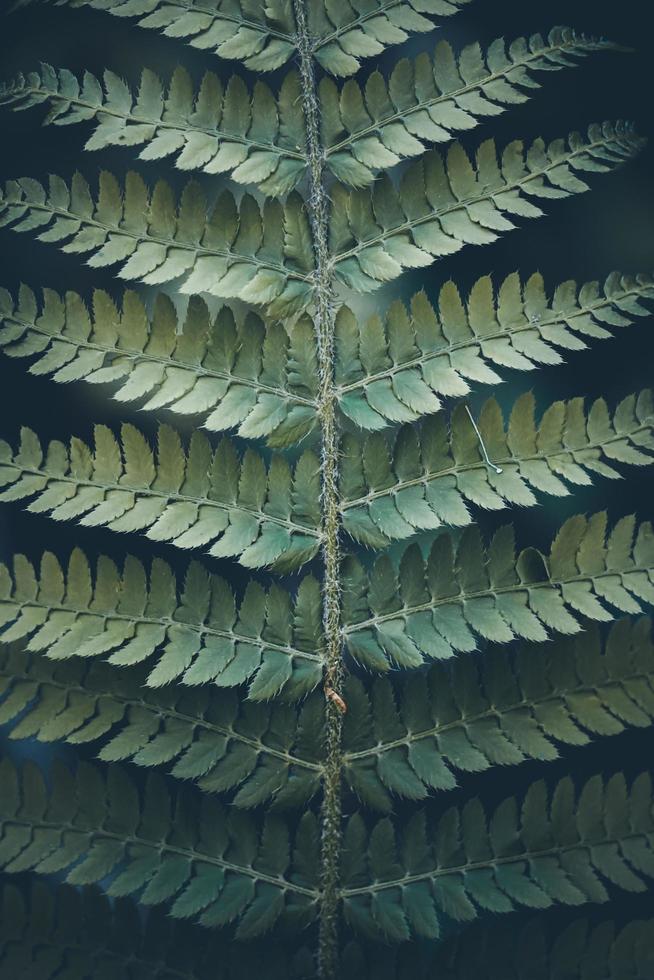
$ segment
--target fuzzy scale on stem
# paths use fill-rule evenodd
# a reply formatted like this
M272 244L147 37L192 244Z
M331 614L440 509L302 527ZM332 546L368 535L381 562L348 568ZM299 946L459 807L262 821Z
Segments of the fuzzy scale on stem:
M325 154L320 135L320 115L311 39L309 33L305 6L306 0L294 0L304 113L306 122L310 193L308 201L316 266L315 273L315 318L320 380L318 407L322 436L323 559L324 563L323 599L323 622L325 638L326 748L324 791L322 806L322 879L318 969L321 980L336 980L338 972L339 871L341 844L341 825L342 739L343 705L341 696L344 676L340 622L340 503L338 485L338 456L339 442L336 411L337 400L334 379L334 351L335 305L334 281L328 241L329 202L324 180Z

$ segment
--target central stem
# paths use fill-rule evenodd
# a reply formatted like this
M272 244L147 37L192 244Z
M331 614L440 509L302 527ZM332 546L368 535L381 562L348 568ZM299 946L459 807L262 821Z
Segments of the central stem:
M322 481L324 577L323 588L323 623L325 639L326 749L322 818L322 882L318 969L321 980L336 980L338 974L339 867L340 863L342 810L341 796L343 704L340 700L344 677L340 623L340 521L338 481L338 454L339 444L334 376L335 297L328 238L329 201L324 181L324 154L320 134L320 114L313 56L304 0L294 0L306 127L310 190L308 201L315 257L315 320L320 382L318 407L322 436Z

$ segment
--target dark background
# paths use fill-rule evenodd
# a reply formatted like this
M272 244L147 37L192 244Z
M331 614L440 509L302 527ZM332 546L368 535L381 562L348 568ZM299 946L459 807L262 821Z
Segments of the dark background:
M527 3L516 0L479 0L457 17L444 23L440 33L458 48L475 39L485 46L501 33L510 39L561 24L615 40L634 49L632 54L604 53L585 59L577 69L538 75L544 87L528 102L481 126L463 141L471 147L493 134L501 145L517 137L556 137L604 119L632 118L643 136L654 137L652 98L652 7L641 0ZM454 276L464 295L478 276L492 271L497 280L517 269L525 277L540 269L550 292L560 281L602 279L613 269L631 273L654 270L654 140L635 161L616 174L591 177L592 192L546 205L549 217L527 223L489 248L470 248L401 283L405 293L423 283L433 298L444 280ZM180 58L198 80L206 67L227 75L232 66L122 20L85 9L76 11L36 5L0 21L1 77L35 68L40 60L78 72L88 69L98 75L107 66L135 84L144 65L168 78ZM496 394L508 405L520 392L534 388L540 411L558 397L605 396L612 407L624 395L651 385L654 348L654 322L644 319L609 341L593 342L589 351L568 355L566 365L527 374L504 371L507 382ZM20 424L30 425L45 438L91 437L93 423L132 420L152 433L156 420L110 401L111 391L78 383L63 387L27 374L28 363L0 356L1 435L15 445ZM2 178L28 175L44 180L50 171L69 177L77 167L93 181L101 165L121 176L134 162L131 150L105 151L101 157L80 153L89 125L40 129L41 109L18 114L2 110ZM607 508L612 519L634 512L642 519L654 517L654 471L623 468L626 479L616 482L601 480L563 500L543 499L543 506L512 514L521 544L546 545L562 520L571 514ZM565 751L562 761L544 768L534 763L475 777L475 788L489 800L543 775L550 780L570 770L577 775L623 768L629 775L649 766L654 743L652 732L631 731L580 751ZM74 540L91 555L104 551L119 559L128 550L147 558L154 550L142 537L118 538L107 531L58 527L43 517L26 515L20 505L0 508L0 557L22 549L34 560L48 547L65 559ZM88 296L95 285L118 292L110 274L86 269L81 262L27 236L2 229L0 285L14 291L21 280L34 287L73 288ZM166 161L162 165L137 164L147 178L164 174L179 186L184 180ZM402 54L434 48L434 33L405 45ZM186 563L173 548L156 548L179 568ZM381 60L388 67L400 56L393 48ZM647 913L646 900L637 898L633 908ZM222 573L234 579L234 567L223 562Z

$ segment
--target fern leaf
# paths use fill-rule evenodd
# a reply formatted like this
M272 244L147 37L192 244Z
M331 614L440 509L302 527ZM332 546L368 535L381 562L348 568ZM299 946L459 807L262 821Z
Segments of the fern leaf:
M573 781L566 776L549 795L543 781L532 783L521 803L512 797L499 805L488 819L479 800L470 800L462 810L448 809L434 827L427 825L424 814L417 814L403 829L400 860L394 825L385 817L368 833L359 815L350 819L345 836L343 901L346 919L355 930L385 941L400 942L414 935L435 939L447 918L469 923L482 912L507 913L518 907L541 910L557 903L568 905L608 901L607 884L631 892L645 891L644 879L654 874L652 796L650 775L639 775L629 787L621 773L604 782L600 776L591 777L576 795Z
M1 864L8 875L30 870L43 874L65 871L68 884L91 885L112 877L107 893L118 898L141 892L140 901L147 906L172 902L169 913L173 919L197 918L208 927L238 921L237 937L246 941L268 931L286 911L292 909L299 921L309 921L315 916L317 892L316 867L319 843L315 817L306 812L292 837L281 817L269 816L259 823L240 811L235 818L213 798L183 790L172 799L163 777L150 773L142 795L125 769L112 765L105 776L97 767L81 762L75 774L55 761L50 790L36 765L28 763L19 770L6 758L0 765Z
M310 298L313 260L308 221L301 198L294 191L283 204L269 199L262 209L253 197L245 194L238 205L230 191L224 191L209 212L203 191L196 182L188 182L178 203L170 186L159 180L152 193L138 174L130 172L123 186L105 170L100 174L98 195L95 201L86 180L76 173L69 186L59 177L51 177L47 190L38 182L29 178L8 182L0 198L0 225L12 225L14 231L38 231L38 240L59 244L64 252L89 256L86 263L93 268L119 266L117 276L155 286L179 279L179 292L188 295L205 293L222 298L238 298L252 303L267 304L276 316L303 308Z
M256 183L262 192L277 196L293 189L306 169L306 130L300 106L300 83L296 72L287 74L277 98L264 83L257 82L250 93L242 80L234 75L225 86L215 73L206 73L197 92L185 68L177 68L166 90L155 72L144 69L136 96L117 75L107 70L102 84L93 74L85 73L81 82L68 70L42 65L39 71L17 76L13 82L0 87L0 102L18 110L47 103L49 109L45 122L61 126L94 120L96 127L85 148L93 151L115 146L140 147L139 160L155 161L174 155L177 168L184 171L200 171L210 174L229 173L238 183Z
M330 79L323 79L320 86L322 134L330 169L344 183L359 187L370 184L379 170L385 170L406 158L422 155L427 144L449 142L456 132L471 130L483 119L501 114L507 107L527 101L532 90L540 86L533 73L577 65L576 59L594 52L616 48L609 42L577 33L569 28L557 27L550 32L546 40L540 35L517 39L507 47L503 38L494 41L484 54L478 44L468 45L457 58L448 42L442 41L437 45L433 59L424 53L412 60L404 58L394 67L387 82L379 72L372 74L363 86L350 79L340 90Z
M243 437L249 432L266 436L271 446L287 446L306 436L316 425L317 373L313 325L306 316L287 329L276 323L265 324L252 312L242 321L226 306L212 319L205 302L192 296L184 319L178 318L173 302L162 293L156 297L151 316L136 293L127 290L119 306L105 291L94 291L92 314L78 294L69 291L63 299L53 290L45 290L40 304L32 290L24 285L15 300L6 290L0 290L0 346L8 356L18 358L37 355L29 370L31 374L52 376L54 381L65 383L82 378L93 384L112 382L117 385L115 397L121 402L139 401L145 410L168 409L176 414L201 416L208 431L221 431L234 427Z
M97 885L77 888L66 885L51 886L37 878L28 885L18 885L15 880L4 884L0 897L0 980L23 980L29 970L38 970L39 980L61 980L73 967L76 980L97 980L101 977L129 980L206 980L210 975L219 980L243 980L261 973L269 980L310 980L316 974L311 952L306 945L291 953L276 943L261 941L236 945L219 930L206 931L191 923L168 917L162 907L140 909L132 899L118 898L111 901ZM184 951L181 963L180 950Z
M183 41L197 49L215 54L222 58L239 60L252 71L269 71L284 65L294 53L296 28L291 2L287 0L269 0L263 5L245 0L45 0L59 6L77 8L86 6L121 18L138 17L137 23L141 28L161 30L165 36ZM36 0L16 0L13 10L31 6Z
M5 566L0 566L0 620L7 629L0 635L2 643L29 637L28 650L45 652L51 660L106 656L110 664L126 666L157 660L147 679L148 686L161 687L177 679L188 685L211 683L228 689L249 682L249 698L265 701L282 692L287 699L299 698L318 684L322 674L320 602L319 584L311 576L302 580L295 599L275 584L268 591L251 581L238 608L228 584L195 562L189 566L179 600L174 576L168 564L155 558L148 578L142 563L129 556L121 573L109 558L99 558L94 581L84 553L77 549L72 553L66 576L54 555L44 553L39 576L24 556L15 557L13 580Z
M73 957L78 980L96 980L101 971L113 970L110 976L169 976L179 980L204 980L220 966L220 980L245 980L263 971L267 980L314 980L315 966L306 945L290 953L281 943L232 944L218 931L206 933L193 924L167 918L162 909L154 907L141 914L132 900L120 897L112 902L94 885L79 890L63 884L54 888L37 879L29 886L6 883L1 894L0 947L0 979L16 980L17 965L38 966L40 980L54 980ZM538 976L546 980L560 980L562 967L578 978L601 958L602 980L647 980L652 953L652 921L633 921L621 928L606 920L591 924L585 919L573 919L567 927L553 926L544 915L518 927L496 922L491 926L474 926L437 944L393 947L377 944L363 945L351 940L344 945L341 973L344 980L431 980L436 975L444 980L470 980L483 974L485 980L519 980ZM179 949L185 950L185 965L179 963Z
M516 932L515 927L510 933L506 926L499 931L491 927L476 930L471 937L474 947L461 938L457 943L456 953L457 973L460 980L471 980L486 962L488 971L487 980L520 980L518 972L520 961L536 976L538 970L544 969L546 977L558 980L561 970L570 969L581 977L607 956L602 968L608 980L618 980L622 976L632 975L635 980L645 980L652 960L652 943L651 924L646 921L632 921L621 927L610 921L590 922L586 919L572 919L567 925L552 927L545 914L532 920ZM509 966L508 957L513 958L514 949L517 954L514 960L515 966Z
M69 448L57 440L50 443L44 455L38 436L23 428L19 451L14 455L7 444L0 442L0 486L8 487L0 495L0 502L30 499L29 511L50 514L55 521L78 519L83 526L105 526L117 532L145 531L150 540L169 542L185 550L210 545L208 553L216 557L236 557L247 567L270 566L279 570L292 570L314 557L320 545L319 459L308 450L299 459L293 472L285 458L276 455L268 466L259 454L249 449L241 459L231 441L225 438L214 452L205 436L195 433L185 454L179 434L168 425L159 427L157 461L144 435L132 425L123 425L120 444L107 426L96 426L94 450L78 439L72 439Z
M588 185L578 174L608 171L636 154L644 143L627 123L591 125L585 138L576 133L547 145L539 138L527 149L520 140L506 146L499 161L494 141L488 139L477 148L475 168L460 143L452 145L445 159L434 150L406 170L397 189L388 177L381 177L371 190L334 191L330 238L337 278L355 291L366 292L399 276L403 269L429 265L438 258L458 252L466 244L486 245L496 241L499 233L515 229L512 217L541 217L544 211L532 200L557 199L588 190Z
M628 727L647 728L654 718L654 649L650 621L644 618L634 623L624 618L613 626L604 645L597 625L573 638L566 638L540 649L524 644L513 657L498 647L487 651L482 658L462 657L447 665L434 665L427 676L414 674L395 692L387 679L376 679L369 696L358 679L350 678L345 696L350 710L345 720L344 739L346 773L350 786L368 805L390 811L394 796L425 797L429 792L452 790L456 785L455 770L473 774L500 765L517 765L529 758L547 762L558 758L557 745L587 746L593 737L616 735Z
M269 71L281 67L294 55L296 42L296 27L291 0L268 0L264 6L247 1L205 0L49 0L57 6L89 7L121 17L139 17L138 26L145 28L162 30L163 34L227 59L237 59L252 71ZM309 30L313 40L313 53L323 68L337 76L352 75L360 66L360 59L380 53L387 46L404 42L414 33L430 32L436 26L424 14L440 17L452 16L471 0L373 0L369 3L352 5L346 0L319 1L308 5ZM35 0L16 0L15 8L29 7Z
M379 54L388 46L404 42L414 33L422 33L432 31L435 25L425 15L447 17L456 13L470 0L384 0L372 0L366 4L351 3L346 0L326 1L308 4L309 31L314 38L313 53L319 64L334 76L348 76L357 72L361 65L361 59Z
M612 337L611 329L625 326L650 313L642 301L654 300L654 280L650 275L626 276L612 272L602 287L594 281L578 287L572 280L560 284L549 300L540 274L535 274L523 283L516 272L506 277L495 293L490 276L479 278L464 304L454 283L448 282L440 290L437 313L423 292L414 295L409 312L399 300L390 307L383 322L378 315L360 323L346 306L340 309L337 321L336 381L341 411L359 427L373 431L395 422L413 421L440 408L442 396L462 396L470 392L469 382L495 385L503 380L495 368L530 370L541 364L552 365L563 361L559 350L585 350L587 338L595 340Z
M280 67L290 59L295 51L296 27L290 0L268 0L264 7L241 0L229 4L222 0L212 3L208 0L54 0L56 6L88 6L120 17L139 16L138 25L145 28L162 29L165 35L184 40L194 47L212 52L223 58L240 60L252 71L268 71ZM346 0L320 1L308 6L309 27L315 57L326 70L337 76L352 75L360 66L360 59L380 53L386 46L404 42L411 34L429 32L436 26L424 15L451 16L471 0L372 0L370 4L353 6ZM34 0L17 0L17 8L31 4Z
M52 886L38 879L25 886L6 882L0 896L0 980L16 980L18 969L38 966L40 980L55 980L73 957L78 980L96 980L101 972L137 980L147 976L186 980L203 980L216 973L216 964L220 964L219 980L246 980L262 972L267 980L314 980L316 966L306 945L290 952L286 944L261 942L234 945L218 931L207 933L195 925L168 918L160 907L141 912L130 898L111 900L95 885L79 889L66 885ZM521 980L538 976L546 980L560 980L563 966L576 978L601 957L602 980L649 980L647 971L653 952L652 921L633 921L621 928L606 920L591 924L585 919L574 919L565 927L554 926L542 915L517 928L501 923L474 926L437 944L395 947L377 944L363 945L351 940L344 944L341 974L344 980L433 980L434 975L445 980ZM179 964L179 949L184 950L185 964Z
M477 434L464 405L455 408L448 426L442 414L428 417L419 428L407 425L400 429L392 445L380 432L363 439L353 434L345 439L340 481L345 502L342 508L343 525L356 540L381 548L391 540L408 537L420 530L437 528L442 524L465 526L473 520L466 504L496 511L509 505L530 506L538 502L533 490L560 496L569 494L568 484L585 485L591 482L589 472L616 479L620 476L612 464L650 465L654 458L654 412L651 390L624 398L611 418L604 399L597 399L586 412L581 398L551 404L537 426L534 420L534 395L526 393L513 405L507 430L497 401L491 398L483 404L476 425L493 465L485 461Z
M654 946L651 920L629 922L621 928L611 921L589 922L587 918L574 918L566 925L553 925L546 913L530 919L526 924L507 923L495 918L490 924L476 923L453 933L448 929L438 943L414 943L391 947L386 944L349 942L344 946L341 968L345 980L434 980L479 980L561 980L625 980L649 980Z
M233 805L247 808L273 799L279 807L306 802L318 789L322 778L323 698L309 698L300 710L278 701L271 705L240 701L235 692L207 687L191 689L172 686L161 692L144 687L144 668L119 670L102 661L57 663L24 650L17 643L0 651L0 724L11 725L10 737L15 740L29 738L45 743L64 740L74 746L99 743L98 758L106 762L130 761L143 768L168 767L173 777L195 781L204 792L234 792Z
M381 556L368 574L353 556L346 561L343 608L344 635L350 655L375 671L388 671L393 664L406 669L419 666L426 659L447 659L457 652L474 651L478 637L500 643L510 642L515 637L536 641L546 640L549 631L572 634L580 630L578 616L602 622L615 617L608 607L629 614L642 610L638 600L654 605L654 533L650 523L642 523L634 537L634 517L622 518L607 537L605 514L599 513L588 519L579 515L568 520L556 535L548 557L529 547L516 556L513 530L509 526L499 529L485 552L478 528L465 528L456 547L450 534L439 534L425 560L417 544L406 547L399 560L399 577L389 555Z

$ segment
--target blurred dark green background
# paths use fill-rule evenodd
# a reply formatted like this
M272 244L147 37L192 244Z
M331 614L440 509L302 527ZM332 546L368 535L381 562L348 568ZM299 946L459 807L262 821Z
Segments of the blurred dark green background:
M584 61L578 69L538 76L545 86L531 101L480 127L464 142L472 147L491 134L502 144L517 137L556 137L604 119L632 118L643 135L654 138L654 111L652 105L652 5L639 0L607 3L602 0L530 0L479 0L440 32L458 48L475 39L486 45L501 33L509 39L564 24L632 46L633 54L605 53ZM550 289L564 279L602 279L614 268L625 272L654 271L654 139L638 159L619 173L592 179L593 192L549 205L549 218L527 223L488 249L471 248L402 283L405 292L423 283L433 297L444 280L454 277L464 294L478 276L492 271L497 280L517 269L525 276L540 269ZM180 58L198 80L206 67L227 75L232 67L124 21L85 9L75 11L37 4L0 21L3 78L35 67L40 60L81 73L85 68L99 75L108 66L135 84L144 65L168 77ZM504 404L533 387L541 410L558 397L605 395L611 406L626 394L651 385L654 348L654 319L646 319L608 341L595 343L588 352L570 355L564 367L540 370L529 375L506 372L507 383L496 392ZM77 384L62 386L28 375L25 363L0 357L1 436L14 443L20 424L28 424L45 437L91 436L93 423L132 420L153 432L154 420L111 402L109 390ZM77 167L93 181L100 165L122 175L133 163L130 151L114 150L99 156L81 153L87 126L40 129L41 109L18 114L2 112L1 177L28 175L43 179L52 171L68 178ZM612 483L601 481L562 500L544 499L541 507L513 514L521 543L545 545L565 516L607 507L612 518L635 511L641 519L654 517L654 470L624 469L626 479ZM654 746L654 735L632 731L579 752L567 751L562 761L547 768L532 764L475 778L475 785L488 799L525 784L536 775L553 779L562 772L612 771L620 766L633 773L649 766ZM102 551L119 558L127 549L146 558L153 550L140 536L117 539L108 531L57 527L43 517L27 516L19 505L0 507L0 550L3 556L19 549L36 559L45 546L66 557L74 540L92 555ZM35 287L74 288L88 296L93 285L116 289L109 272L90 271L77 260L24 236L1 230L1 284L13 291L21 280ZM168 163L136 165L152 179L163 174L179 186L184 180ZM433 48L435 34L405 45L404 53ZM183 568L179 553L161 546L157 551ZM382 60L387 67L398 58L398 49L392 49ZM234 567L224 562L221 572L234 580ZM633 899L638 912L648 911L644 899ZM483 520L488 528L506 518Z

